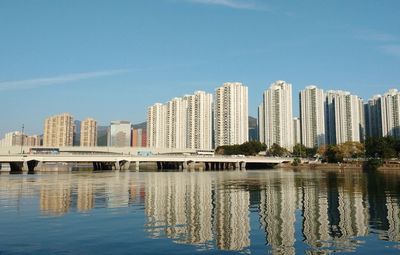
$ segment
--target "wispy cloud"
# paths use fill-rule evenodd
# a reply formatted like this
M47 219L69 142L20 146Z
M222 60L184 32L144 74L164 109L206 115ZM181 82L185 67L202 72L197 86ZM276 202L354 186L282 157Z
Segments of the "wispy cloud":
M235 9L260 10L265 10L267 6L261 6L252 1L238 0L185 0L194 3L212 5L217 5Z
M393 44L389 45L384 45L380 47L384 52L388 54L393 56L400 57L400 44Z
M386 42L395 41L398 39L397 37L391 34L383 33L372 31L366 31L368 32L364 32L357 35L357 38L370 41L382 42Z
M60 84L70 83L82 80L91 79L106 76L110 76L119 74L129 72L129 70L123 69L118 69L116 70L112 70L92 72L80 73L70 74L50 77L42 78L29 79L25 80L7 81L0 82L0 91L13 90L20 90L37 88L47 86L52 86Z

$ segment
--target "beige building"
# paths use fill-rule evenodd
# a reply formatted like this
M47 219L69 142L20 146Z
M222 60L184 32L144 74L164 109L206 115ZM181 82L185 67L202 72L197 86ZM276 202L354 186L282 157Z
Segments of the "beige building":
M41 137L38 135L29 135L31 136L26 136L24 141L24 145L27 146L40 146L41 144Z
M294 145L294 139L292 105L292 84L279 80L271 84L270 88L266 90L263 95L263 103L260 105L258 110L259 114L259 124L260 142L264 143L269 147L276 144L291 151Z
M90 147L97 146L97 121L91 118L88 118L81 122L80 145L86 147Z
M230 145L241 144L248 141L248 88L241 83L236 82L232 83L223 83L223 86L216 89L215 92L214 117L214 125L215 147L226 145Z
M323 90L318 88L314 85L310 85L303 90L299 92L300 100L300 112L302 143L305 146L309 148L318 147L326 143L325 140L325 103L326 99L325 94Z
M52 116L45 120L44 129L43 146L53 147L72 146L73 144L73 117L67 113L58 115Z

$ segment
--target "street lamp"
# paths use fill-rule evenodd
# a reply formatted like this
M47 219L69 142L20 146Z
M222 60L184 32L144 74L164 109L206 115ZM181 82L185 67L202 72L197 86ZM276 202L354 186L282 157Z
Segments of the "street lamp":
M23 150L24 136L24 124L22 124L21 140L21 149L20 154L22 155L23 154Z

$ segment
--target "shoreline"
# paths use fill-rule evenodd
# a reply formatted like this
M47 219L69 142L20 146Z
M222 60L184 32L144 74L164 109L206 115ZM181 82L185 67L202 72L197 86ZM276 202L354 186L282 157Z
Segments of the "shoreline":
M352 169L363 170L364 165L363 162L359 162L355 163L326 163L312 164L304 163L297 165L299 166L295 166L288 164L279 166L279 167L286 168L302 169L319 170L337 170ZM378 170L399 170L400 172L400 161L396 161L396 163L386 163L381 166L376 169Z

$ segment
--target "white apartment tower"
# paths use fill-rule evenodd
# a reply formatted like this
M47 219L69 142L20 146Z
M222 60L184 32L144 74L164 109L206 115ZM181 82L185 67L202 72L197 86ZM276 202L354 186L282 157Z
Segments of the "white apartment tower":
M318 147L325 144L325 96L323 90L316 87L316 86L312 85L307 87L299 93L300 98L300 109L301 131L301 137L303 145L309 148Z
M186 139L187 146L185 147L192 149L197 149L212 150L212 94L209 94L203 91L198 91L193 94L195 95L186 96L187 104L187 141Z
M73 146L73 117L67 113L57 115L50 117L45 120L43 142L43 146L54 147Z
M166 148L177 148L181 149L186 147L186 127L187 121L186 123L187 114L186 116L187 102L185 98L178 97L173 99L166 104L166 132L167 130L166 137Z
M370 99L364 104L365 124L365 133L366 137L381 137L383 136L382 127L382 110L381 106L382 100L381 101L382 96L380 95L376 95L371 99Z
M292 108L292 85L284 81L279 80L271 84L270 88L264 92L262 105L259 106L259 127L260 141L270 147L275 143L289 150L292 150L294 143L293 121Z
M391 89L381 97L381 107L382 129L382 136L392 136L400 138L400 92L396 89Z
M97 121L91 118L88 118L81 122L80 137L80 146L88 147L92 147L97 146Z
M362 99L345 91L328 91L326 96L326 137L329 144L340 144L349 141L356 141L360 142L364 140L364 130L365 126L364 115L364 106Z
M234 83L224 83L222 87L217 88L215 91L214 120L214 125L215 147L227 145L241 144L248 141L248 88L241 83L236 82Z
M157 148L166 148L166 106L160 103L156 103L148 108L147 117L147 136L148 134L147 145L148 147Z

